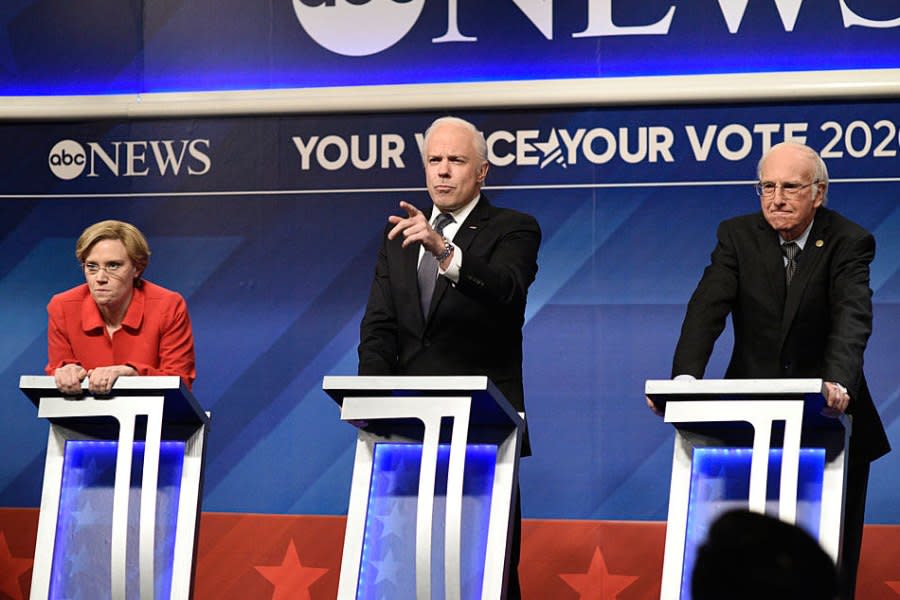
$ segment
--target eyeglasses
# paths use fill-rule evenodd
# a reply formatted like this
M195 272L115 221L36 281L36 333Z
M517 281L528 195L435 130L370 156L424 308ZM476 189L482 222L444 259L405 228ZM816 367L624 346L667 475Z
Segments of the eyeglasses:
M806 188L819 183L817 179L812 182L804 184L789 182L778 184L766 181L756 183L754 187L758 196L769 198L774 196L778 188L782 189L782 194L786 197L796 197L800 192Z
M105 271L108 275L115 276L120 271L124 269L125 264L121 262L109 262L104 265L92 262L88 262L83 264L84 271L91 275L97 275L101 270Z

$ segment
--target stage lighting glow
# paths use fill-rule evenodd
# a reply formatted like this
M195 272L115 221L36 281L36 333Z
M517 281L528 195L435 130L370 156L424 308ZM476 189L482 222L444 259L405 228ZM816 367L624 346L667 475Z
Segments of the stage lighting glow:
M50 600L109 597L111 582L110 568L113 491L118 442L105 440L67 440L65 450L55 546L51 571ZM160 447L155 536L155 589L158 597L168 597L171 585L175 536L185 445L183 441L162 441ZM140 492L145 442L134 442L128 508L128 529L126 555L127 587L134 590L138 585Z
M417 505L419 478L422 455L422 444L378 443L375 447L357 596L361 600L389 597L415 597L415 560ZM497 453L497 445L473 444L466 447L461 534L462 598L480 598L494 475ZM442 443L438 449L432 533L432 590L442 589L444 585L444 525L446 505L446 488L450 446Z
M706 537L709 527L720 514L733 509L748 509L748 504L752 448L699 447L694 448L687 522L682 581L682 598L690 600L690 580L697 549ZM818 539L825 464L825 450L821 448L800 448L796 523ZM783 450L770 448L766 487L766 513L778 516L778 501Z

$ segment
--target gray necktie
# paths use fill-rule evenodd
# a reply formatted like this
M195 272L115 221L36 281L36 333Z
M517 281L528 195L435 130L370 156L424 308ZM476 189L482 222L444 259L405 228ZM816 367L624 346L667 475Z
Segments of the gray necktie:
M420 298L423 316L427 317L436 283L438 270L438 262L432 253L427 250L425 250L418 268L418 279ZM449 223L454 222L453 216L447 213L440 213L435 219L433 226L434 230L441 236L444 229Z
M789 242L781 245L782 253L787 259L787 263L785 267L786 282L789 286L797 268L797 257L800 252L800 246L794 242Z

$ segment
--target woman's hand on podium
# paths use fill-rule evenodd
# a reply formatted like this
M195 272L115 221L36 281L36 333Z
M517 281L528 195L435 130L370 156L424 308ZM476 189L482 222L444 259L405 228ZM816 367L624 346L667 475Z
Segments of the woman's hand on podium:
M134 376L138 374L137 370L128 365L111 365L113 366L97 367L87 372L88 382L88 388L91 394L98 395L109 395L119 376Z
M82 395L82 390L81 382L88 373L81 365L75 363L71 363L58 368L54 372L54 377L56 386L59 391L66 395Z

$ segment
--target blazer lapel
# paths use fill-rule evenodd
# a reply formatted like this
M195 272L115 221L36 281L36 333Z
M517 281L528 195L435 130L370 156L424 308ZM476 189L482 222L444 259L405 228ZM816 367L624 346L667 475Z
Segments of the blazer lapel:
M470 245L489 220L491 206L483 193L478 203L463 223L461 224L454 237L453 242L464 252L469 249Z
M757 234L756 239L761 259L766 275L766 279L769 283L774 301L779 307L784 305L786 290L783 256L780 247L778 237L760 213L757 224Z

